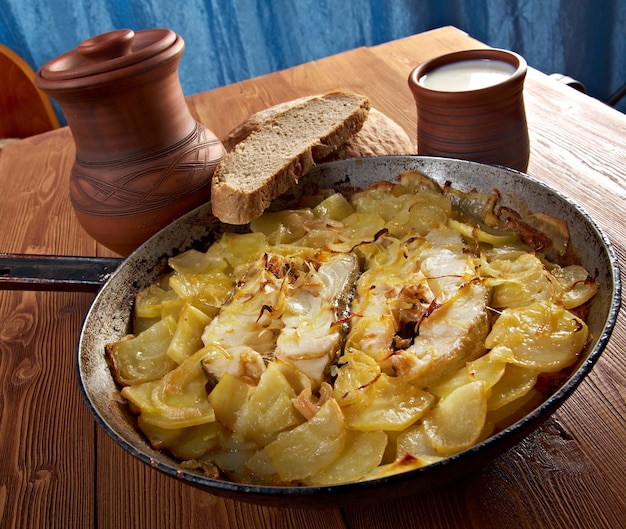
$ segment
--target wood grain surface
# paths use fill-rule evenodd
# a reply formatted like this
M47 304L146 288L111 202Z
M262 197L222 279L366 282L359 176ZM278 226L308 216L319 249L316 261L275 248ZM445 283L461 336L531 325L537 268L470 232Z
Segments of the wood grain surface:
M81 397L75 376L75 349L81 323L92 299L90 294L0 291L0 528L204 528L392 529L415 528L622 528L626 519L626 361L626 315L622 309L611 341L591 373L555 415L537 431L474 474L424 495L347 509L313 510L262 507L221 499L182 484L147 467L121 449L96 426ZM530 174L562 191L588 211L613 241L623 270L626 265L626 116L531 69L526 83L525 96L531 141ZM406 83L410 70L420 62L439 54L483 45L456 29L447 27L372 48L361 48L188 98L193 115L220 137L256 110L300 96L345 88L369 96L373 105L393 118L416 140L415 106ZM64 128L10 144L0 151L0 252L82 255L113 255L86 235L75 219L68 199L68 175L75 155L70 130Z

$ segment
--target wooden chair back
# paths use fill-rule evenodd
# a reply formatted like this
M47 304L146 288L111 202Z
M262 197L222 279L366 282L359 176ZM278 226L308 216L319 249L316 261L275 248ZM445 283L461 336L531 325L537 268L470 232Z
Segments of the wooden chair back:
M60 124L54 109L48 96L39 90L34 82L35 73L29 65L16 53L0 43L0 138L23 138L58 128Z

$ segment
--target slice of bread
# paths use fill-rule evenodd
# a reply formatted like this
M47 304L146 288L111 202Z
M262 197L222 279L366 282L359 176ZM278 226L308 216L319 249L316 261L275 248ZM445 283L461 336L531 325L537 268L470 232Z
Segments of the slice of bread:
M375 108L371 107L366 121L361 129L333 152L323 158L313 160L317 163L350 158L381 155L391 155L416 154L416 146L402 127L386 115ZM230 131L228 135L222 142L228 152L251 134L259 130L267 123L286 110L302 105L316 96L307 96L278 104L256 112Z
M261 215L271 201L289 189L314 165L315 161L325 158L360 130L367 119L371 104L365 96L344 92L334 92L321 96L317 96L292 106L270 118L233 147L219 163L213 176L211 198L213 214L227 224L245 224Z

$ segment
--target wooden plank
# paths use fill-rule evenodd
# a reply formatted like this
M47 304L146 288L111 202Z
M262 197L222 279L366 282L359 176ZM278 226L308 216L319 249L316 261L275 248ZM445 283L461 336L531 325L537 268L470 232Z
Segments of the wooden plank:
M3 375L0 379L0 452L0 526L7 527L81 528L93 524L94 518L92 493L95 471L95 456L93 451L95 431L92 418L83 403L76 383L74 364L76 336L92 296L83 294L22 292L0 292L0 369Z
M76 343L82 320L92 298L90 294L25 292L0 292L0 454L0 527L42 527L59 528L84 527L93 523L93 485L95 473L95 455L93 451L95 432L93 420L83 403L76 383L74 363ZM5 147L0 157L0 174L12 176L2 180L0 248L4 251L23 253L58 253L93 252L95 245L85 235L75 219L67 198L67 179L74 155L69 131L63 130L32 137Z

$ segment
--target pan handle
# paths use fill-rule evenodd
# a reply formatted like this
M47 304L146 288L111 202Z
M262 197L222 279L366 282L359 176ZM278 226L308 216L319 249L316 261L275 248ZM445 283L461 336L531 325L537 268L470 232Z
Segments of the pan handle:
M114 270L119 267L123 259L118 258L63 256L27 254L0 253L0 290L22 290L80 292L97 292L103 285Z

